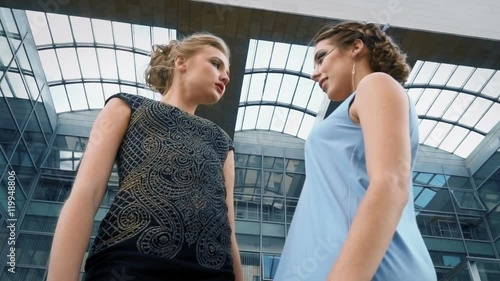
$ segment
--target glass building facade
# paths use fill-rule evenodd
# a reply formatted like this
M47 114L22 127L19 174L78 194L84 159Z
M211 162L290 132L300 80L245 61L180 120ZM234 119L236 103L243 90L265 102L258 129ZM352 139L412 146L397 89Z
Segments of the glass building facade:
M89 129L105 98L114 92L125 91L156 98L139 79L138 70L121 74L119 63L113 64L116 71L108 75L97 67L100 76L90 77L85 70L79 54L94 52L96 62L110 50L116 51L116 61L123 57L136 66L147 57L146 47L135 46L133 39L119 44L99 41L95 34L91 42L63 42L51 35L50 42L33 33L33 23L23 11L0 8L0 266L0 280L45 281L52 239L60 211L71 190L78 166L88 141ZM406 86L421 115L422 146L413 177L413 192L418 225L427 245L439 277L443 280L500 280L500 144L489 139L499 138L500 126L497 115L500 90L494 85L500 77L497 71L466 68L419 61ZM236 233L240 249L245 280L272 280L274 275L305 177L304 140L321 110L322 98L316 85L307 79L311 66L304 65L311 55L305 47L254 41L249 42L250 48L240 102L235 139L236 157L235 199ZM118 189L118 176L114 168L103 201L95 218L91 242ZM495 151L476 161L478 168L472 172L467 161L475 148L485 144ZM63 53L69 50L75 54L73 64L83 69L71 77L63 77L71 65L47 71L46 64L60 65L71 61ZM281 62L258 53L279 52L301 57L303 61L296 65L287 60ZM8 241L15 241L15 274L9 272L11 248ZM15 186L15 208L8 207L11 186ZM173 35L169 31L150 28L150 42L154 43L154 32ZM446 88L443 95L428 88L428 84ZM57 23L61 18L44 15L48 25ZM112 28L139 29L144 27L125 26L113 23ZM310 92L307 99L295 97L295 93ZM13 233L7 226L14 222L16 227ZM421 96L434 96L430 103ZM98 100L88 95L98 91ZM471 82L476 75L483 83ZM274 69L269 77L262 71ZM286 69L284 73L276 73L276 69ZM257 96L256 88L264 91Z

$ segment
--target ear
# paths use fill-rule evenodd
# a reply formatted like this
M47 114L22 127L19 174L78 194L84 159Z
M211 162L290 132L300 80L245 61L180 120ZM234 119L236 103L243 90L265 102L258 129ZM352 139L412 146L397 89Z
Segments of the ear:
M351 46L351 56L354 58L358 56L362 51L364 47L364 42L360 39L356 39Z
M177 69L183 72L186 70L186 60L181 56L177 56L174 61L175 69Z

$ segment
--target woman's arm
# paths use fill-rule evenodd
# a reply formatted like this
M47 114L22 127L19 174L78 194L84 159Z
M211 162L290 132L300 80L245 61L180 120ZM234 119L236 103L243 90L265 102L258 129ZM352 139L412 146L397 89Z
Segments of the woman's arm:
M370 182L365 195L357 211L350 230L339 256L328 277L328 281L368 281L372 279L384 256L392 239L409 196L409 181L411 166L411 157L408 98L401 86L388 75L381 73L375 73L367 76L360 83L357 89L356 99L351 108L354 121L359 123L362 129L365 147L367 169Z
M48 276L47 281L78 281L84 254L88 245L93 225L93 220L103 198L119 146L126 131L131 113L130 109L125 102L117 98L112 98L97 117L92 129L87 147L82 160L70 194L60 214L54 236L50 257Z
M228 210L228 216L230 224L232 230L231 239L231 244L232 246L231 251L233 259L233 263L235 278L236 281L243 281L243 275L241 262L239 250L236 239L235 231L234 206L234 196L233 194L234 190L235 172L234 157L234 153L231 149L228 154L227 158L224 165L224 174L226 190L226 202Z

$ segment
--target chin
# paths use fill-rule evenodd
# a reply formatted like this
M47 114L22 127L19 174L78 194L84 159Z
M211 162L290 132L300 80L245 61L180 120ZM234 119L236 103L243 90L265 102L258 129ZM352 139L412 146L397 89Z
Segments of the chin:
M328 91L327 95L330 100L332 101L339 102L343 101L349 97L350 95L350 93L349 92L334 90L330 90L332 91Z

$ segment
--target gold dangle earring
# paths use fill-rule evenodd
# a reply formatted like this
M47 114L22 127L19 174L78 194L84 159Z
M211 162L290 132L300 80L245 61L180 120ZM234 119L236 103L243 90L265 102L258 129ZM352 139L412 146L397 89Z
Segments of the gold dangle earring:
M355 61L353 61L352 69L351 71L352 77L351 75L352 80L351 78L352 85L352 89L353 93L355 91L354 86L355 82L354 84L354 77L356 72L355 65Z

